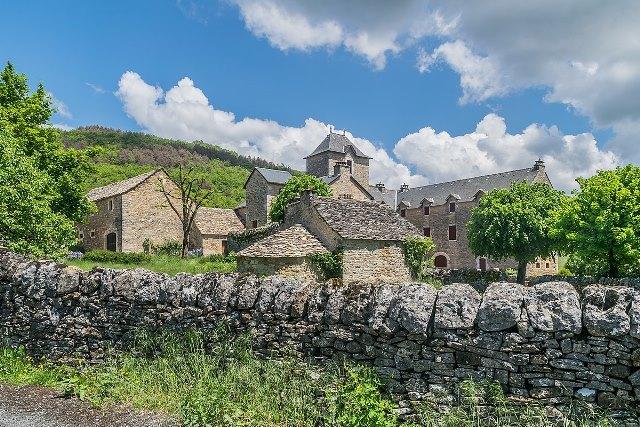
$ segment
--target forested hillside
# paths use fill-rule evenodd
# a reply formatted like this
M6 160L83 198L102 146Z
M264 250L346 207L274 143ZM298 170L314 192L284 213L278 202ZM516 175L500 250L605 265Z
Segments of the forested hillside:
M83 150L89 157L93 166L92 172L83 184L85 190L101 186L137 175L159 167L165 167L170 173L179 164L192 163L197 171L205 176L215 193L210 205L214 207L234 208L244 199L243 185L253 167L264 167L288 170L285 166L276 164L257 158L242 156L232 151L198 141L190 142L161 138L139 132L128 132L96 126L92 126L61 132L63 142L66 146Z

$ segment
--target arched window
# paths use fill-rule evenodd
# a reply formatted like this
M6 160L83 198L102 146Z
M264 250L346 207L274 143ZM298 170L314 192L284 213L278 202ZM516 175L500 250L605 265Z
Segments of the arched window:
M446 256L444 255L437 255L434 259L434 264L436 268L447 268L448 266L448 261Z

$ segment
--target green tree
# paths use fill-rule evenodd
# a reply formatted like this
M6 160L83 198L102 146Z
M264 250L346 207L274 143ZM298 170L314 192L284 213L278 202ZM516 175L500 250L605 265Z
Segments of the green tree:
M51 126L49 122L54 110L51 99L41 83L32 94L28 86L27 77L23 74L18 74L11 63L7 64L0 74L0 130L15 138L20 145L22 155L31 157L38 168L52 178L48 191L52 210L65 216L71 221L82 222L92 208L81 186L82 181L90 171L90 166L81 152L65 148L61 141L59 131Z
M514 183L509 189L498 189L491 191L481 199L478 206L472 212L468 227L468 236L471 249L476 256L489 256L497 261L513 257L518 263L517 281L524 284L527 264L539 257L550 257L556 248L556 246L550 236L554 210L561 205L566 197L562 192L555 190L548 185L539 183L530 184L526 182Z
M53 185L52 178L40 170L31 157L25 155L19 142L0 131L0 238L5 239L10 249L20 252L32 253L37 256L52 255L62 255L68 246L72 245L75 240L74 224L62 214L51 209L54 196L50 190Z
M318 196L331 197L331 189L327 184L318 178L310 175L298 175L289 179L278 194L271 206L270 215L271 220L275 222L282 222L284 218L286 206L294 200L300 197L301 193L306 190L313 190Z
M590 274L607 274L610 278L640 273L640 167L632 165L612 170L605 170L588 179L578 178L579 190L574 191L573 196L557 213L556 225L553 230L553 235L571 255L572 268Z

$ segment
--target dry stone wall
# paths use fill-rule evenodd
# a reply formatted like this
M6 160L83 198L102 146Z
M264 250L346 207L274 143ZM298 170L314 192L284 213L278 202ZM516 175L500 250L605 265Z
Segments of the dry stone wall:
M454 284L438 290L424 284L331 286L315 285L290 279L243 277L236 275L179 275L174 278L141 270L118 271L99 269L86 273L50 262L29 262L6 251L0 253L0 335L8 344L24 346L33 354L55 359L82 358L99 361L110 346L125 347L129 334L138 328L181 330L188 328L212 329L224 321L235 333L252 332L257 351L271 358L292 350L315 360L345 359L376 366L407 412L413 403L451 389L463 379L497 380L510 395L530 398L565 410L575 398L594 401L611 408L633 410L640 397L640 300L637 292L627 287L590 286L581 294L565 282L548 282L525 288L513 283L493 283L482 295L467 284Z

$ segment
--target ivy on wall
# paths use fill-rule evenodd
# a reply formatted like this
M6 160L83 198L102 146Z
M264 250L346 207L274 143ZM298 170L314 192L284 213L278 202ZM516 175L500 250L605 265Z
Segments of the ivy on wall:
M313 266L318 269L324 281L325 280L336 278L342 278L343 274L343 248L338 248L330 253L324 253L314 254L310 256L310 260Z

